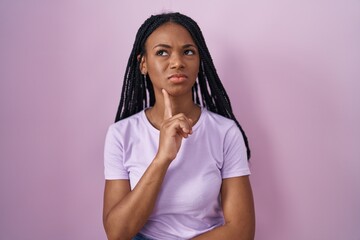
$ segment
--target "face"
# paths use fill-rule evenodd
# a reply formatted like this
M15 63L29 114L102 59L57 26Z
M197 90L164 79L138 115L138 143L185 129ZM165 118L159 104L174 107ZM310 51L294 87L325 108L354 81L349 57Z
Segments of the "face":
M147 39L145 45L145 53L141 60L140 69L143 74L148 74L153 84L154 90L156 95L161 94L161 89L163 88L167 90L169 94L175 96L185 94L191 94L191 89L195 82L198 75L200 60L197 47L190 34L185 28L178 24L172 23L165 23L156 29Z

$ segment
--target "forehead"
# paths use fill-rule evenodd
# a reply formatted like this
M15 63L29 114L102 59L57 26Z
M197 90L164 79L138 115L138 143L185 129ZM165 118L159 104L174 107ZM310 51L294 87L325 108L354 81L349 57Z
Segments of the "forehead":
M145 45L150 48L155 46L158 44L167 44L171 45L178 44L183 45L187 44L191 44L195 45L195 44L190 34L187 29L180 25L176 23L169 22L162 25L152 32L146 41Z

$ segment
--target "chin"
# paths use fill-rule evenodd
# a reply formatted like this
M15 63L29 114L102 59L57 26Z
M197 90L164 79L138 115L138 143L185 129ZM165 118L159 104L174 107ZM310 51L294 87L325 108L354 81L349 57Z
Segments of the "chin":
M192 95L192 85L191 87L187 86L188 87L180 86L173 86L169 87L166 87L165 89L169 94L170 95L175 97L177 96L181 96L189 94L191 97Z

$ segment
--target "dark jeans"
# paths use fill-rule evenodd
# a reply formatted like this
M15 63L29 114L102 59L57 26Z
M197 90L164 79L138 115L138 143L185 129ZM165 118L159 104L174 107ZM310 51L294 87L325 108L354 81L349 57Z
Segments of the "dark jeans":
M143 235L139 233L131 240L154 240L149 238L148 238Z

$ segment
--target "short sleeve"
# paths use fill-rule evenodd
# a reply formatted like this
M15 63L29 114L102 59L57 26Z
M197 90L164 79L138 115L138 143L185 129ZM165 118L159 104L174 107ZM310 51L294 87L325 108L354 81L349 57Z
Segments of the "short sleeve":
M242 176L249 175L250 171L248 163L247 154L246 148L243 136L240 130L235 123L228 129L225 136L223 148L224 161L223 166L221 170L223 180L225 178Z
M108 129L106 136L104 150L104 169L105 179L109 180L120 179L129 179L128 173L124 167L123 160L123 145L120 140L120 135L116 128L116 124L112 124Z

